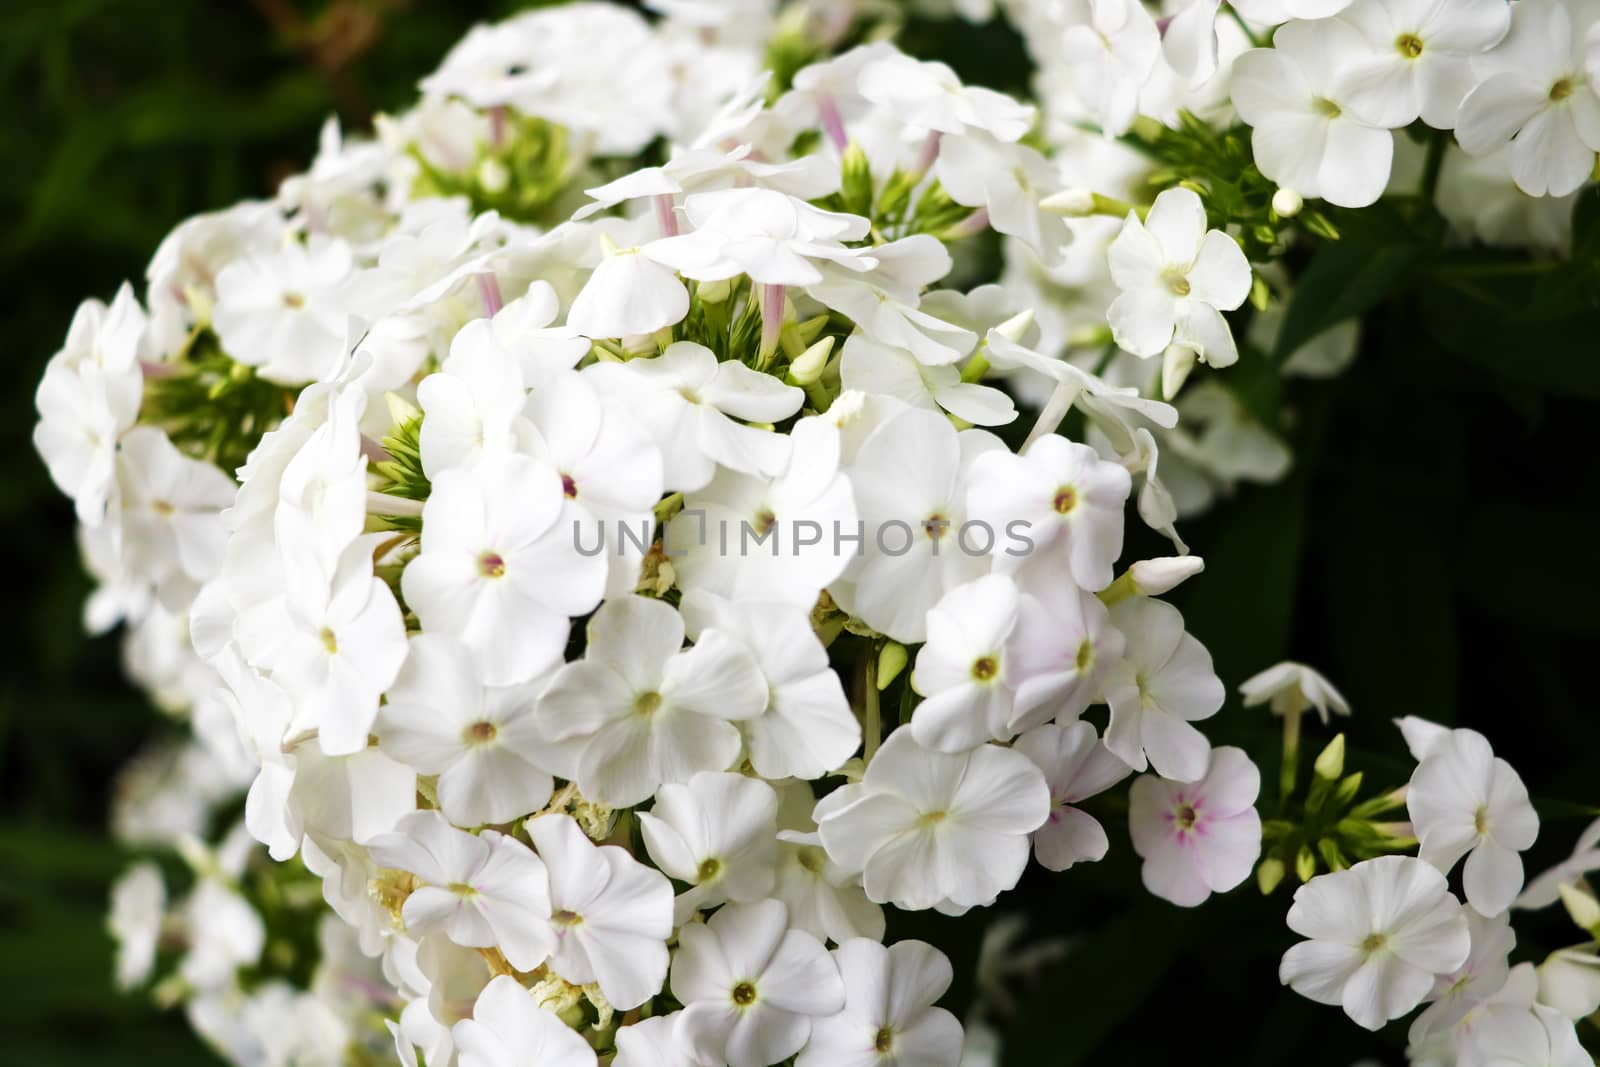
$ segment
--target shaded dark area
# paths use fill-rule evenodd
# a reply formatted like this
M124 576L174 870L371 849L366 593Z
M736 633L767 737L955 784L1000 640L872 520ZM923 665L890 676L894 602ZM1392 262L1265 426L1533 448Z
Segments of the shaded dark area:
M12 561L12 620L0 689L0 1018L8 1061L61 1067L102 1063L111 1049L171 1065L213 1062L181 1020L109 992L111 945L102 931L107 884L125 862L104 830L113 774L144 741L170 728L121 681L116 639L85 639L78 618L89 585L77 566L70 507L51 486L29 443L34 383L83 296L109 298L123 278L138 280L159 239L184 216L271 192L280 177L307 164L324 116L407 104L415 81L472 22L523 5L485 0L257 0L11 0L0 9L0 89L7 132L0 138L0 296L7 354L0 515ZM1593 440L1600 388L1592 310L1580 299L1520 324L1506 309L1534 306L1534 292L1488 280L1466 288L1414 261L1406 291L1368 316L1360 359L1340 381L1291 383L1282 400L1297 467L1282 486L1244 489L1212 516L1183 528L1209 570L1176 597L1229 687L1287 655L1321 667L1352 700L1350 768L1366 770L1369 790L1403 783L1411 768L1389 719L1408 713L1482 729L1525 777L1545 819L1530 869L1563 856L1584 824L1555 801L1595 803L1600 726L1581 683L1600 637L1600 577L1589 562L1600 527L1600 469ZM1403 1023L1376 1036L1276 986L1277 958L1293 938L1281 923L1292 883L1263 904L1250 884L1191 913L1144 894L1124 826L1109 812L1112 857L1062 876L1033 869L1000 911L1027 909L1033 934L1073 937L1073 951L1024 990L1016 1017L997 1019L1015 1064L1174 1063L1209 1054L1240 1064L1402 1062ZM1001 30L914 26L905 44L990 84L1020 90L1027 79L1015 41ZM971 992L978 922L899 915L892 932L937 941L956 961L955 1007ZM1243 744L1273 780L1278 724L1232 699L1210 730L1216 742ZM1555 913L1520 925L1519 960L1578 938ZM1347 234L1357 267L1403 235ZM1308 758L1333 733L1308 724ZM1166 554L1155 538L1131 546Z

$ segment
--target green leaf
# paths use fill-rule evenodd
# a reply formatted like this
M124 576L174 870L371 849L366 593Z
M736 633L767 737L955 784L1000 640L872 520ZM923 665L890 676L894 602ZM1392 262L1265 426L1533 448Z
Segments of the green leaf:
M1421 245L1401 244L1376 248L1350 239L1323 245L1314 256L1295 288L1275 345L1274 362L1281 363L1306 342L1346 319L1357 317L1409 287L1428 251Z

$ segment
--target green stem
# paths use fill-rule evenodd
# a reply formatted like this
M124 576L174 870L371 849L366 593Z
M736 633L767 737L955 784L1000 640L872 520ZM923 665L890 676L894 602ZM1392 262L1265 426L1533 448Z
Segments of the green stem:
M990 364L981 347L979 351L974 354L966 367L962 370L961 377L962 382L971 383L980 381L990 368Z
M1283 750L1280 774L1280 808L1286 807L1296 787L1301 724L1304 708L1303 701L1296 701L1297 706L1293 705L1285 709L1283 716Z
M866 654L864 670L863 763L870 763L879 745L881 738L881 718L880 699L876 676L877 670L878 649L874 647Z
M1262 42L1235 8L1230 4L1228 8L1230 15L1248 39L1252 47L1259 48L1263 46Z

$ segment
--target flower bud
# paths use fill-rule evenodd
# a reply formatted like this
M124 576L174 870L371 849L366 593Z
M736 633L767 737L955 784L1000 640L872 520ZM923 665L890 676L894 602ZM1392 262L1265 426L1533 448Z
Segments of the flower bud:
M1020 344L1033 326L1035 319L1035 312L1030 308L1019 313L996 326L995 331L1008 340Z
M1284 863L1276 857L1268 857L1259 864L1256 872L1258 888L1263 895L1269 895L1275 890L1287 873Z
M1600 936L1596 931L1600 929L1600 903L1592 893L1573 884L1562 884L1558 886L1560 898L1569 915L1577 926L1595 936Z
M1303 197L1292 189L1285 187L1280 187L1274 194L1271 201L1272 210L1279 216L1286 219L1293 218L1302 210L1304 203Z
M393 392L386 392L385 398L386 405L393 425L398 426L421 416L421 411L403 396Z
M1080 218L1096 214L1096 195L1087 189L1073 188L1061 191L1045 198L1040 204L1041 210L1069 218Z
M1307 882L1316 875L1316 857L1311 848L1303 844L1297 853L1295 863L1296 875L1302 883Z
M1161 377L1163 397L1168 400L1172 399L1182 387L1197 362L1197 352L1187 345L1174 343L1165 350Z
M1314 773L1321 779L1332 781L1340 777L1343 773L1345 754L1345 737L1341 732L1327 745L1314 761Z
M505 165L493 156L484 157L477 169L477 182L484 191L492 195L504 192L510 184L511 176Z
M834 337L825 337L808 348L790 364L789 375L797 385L804 386L813 384L821 378L830 358L834 342Z
M879 691L886 689L904 669L910 659L906 647L898 642L890 641L884 645L878 659L876 684Z
M860 145L852 141L844 152L841 164L841 195L846 210L851 213L865 215L870 214L873 196L873 180L868 157Z
M702 282L697 283L695 292L698 299L704 304L713 305L723 303L732 295L733 283L731 279Z
M1159 596L1175 588L1190 577L1203 571L1205 564L1200 556L1163 557L1135 562L1130 568L1133 582L1139 594L1148 597Z

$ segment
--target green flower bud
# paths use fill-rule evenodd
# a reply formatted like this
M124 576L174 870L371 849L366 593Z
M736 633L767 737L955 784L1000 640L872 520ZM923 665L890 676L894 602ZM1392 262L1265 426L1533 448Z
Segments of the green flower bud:
M1257 884L1260 891L1264 896L1271 894L1281 882L1287 873L1284 863L1276 857L1268 857L1259 864L1256 871Z
M879 691L885 690L905 668L909 659L909 653L905 646L895 641L889 641L884 646L878 658L876 684Z
M1302 845L1297 854L1295 862L1296 875L1302 883L1307 882L1316 875L1316 857L1310 846Z
M795 384L805 386L813 384L821 378L830 358L835 338L828 336L813 344L794 360L789 369L789 375Z
M1337 779L1343 774L1345 755L1345 736L1341 733L1333 738L1316 759L1314 765L1314 772L1319 778L1329 781Z

